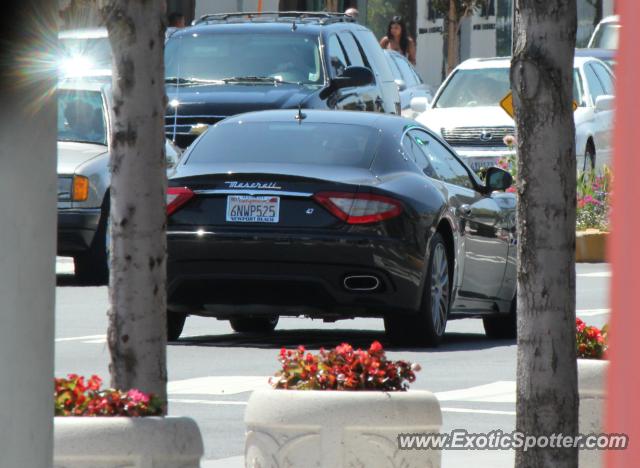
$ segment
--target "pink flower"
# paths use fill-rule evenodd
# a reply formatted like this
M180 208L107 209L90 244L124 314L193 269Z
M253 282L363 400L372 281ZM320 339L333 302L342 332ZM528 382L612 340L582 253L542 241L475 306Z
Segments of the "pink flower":
M517 144L517 140L514 135L512 135L508 134L503 137L503 143L507 146L511 147L516 145Z
M143 392L142 392L137 389L132 389L127 392L127 395L133 402L138 403L148 403L150 399L148 395Z

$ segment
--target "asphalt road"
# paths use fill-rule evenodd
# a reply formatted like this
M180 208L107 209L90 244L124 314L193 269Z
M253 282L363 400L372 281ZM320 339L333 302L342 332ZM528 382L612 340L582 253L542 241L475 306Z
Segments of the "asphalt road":
M200 426L205 446L205 468L243 467L242 457L244 440L243 413L251 391L266 385L267 378L278 368L277 355L281 346L293 347L302 344L314 350L322 346L329 347L346 341L355 346L366 347L376 338L386 345L382 321L375 319L360 319L329 323L304 319L282 319L275 333L267 337L242 336L232 332L227 322L191 316L187 321L182 339L168 345L169 414L193 417ZM430 350L389 348L389 357L418 363L423 367L412 388L435 391L443 408L444 432L462 428L470 432L513 431L515 424L516 345L514 341L494 341L486 338L480 320L466 319L449 322L444 342L439 348ZM71 259L58 258L57 267L55 374L60 377L72 372L85 375L98 374L108 380L108 349L105 341L107 300L107 287L80 287L75 284ZM607 321L610 272L607 264L578 264L577 269L577 314L588 323L600 326ZM475 467L513 467L513 452L481 451L471 452L449 451L443 453L443 466L455 467L470 463Z

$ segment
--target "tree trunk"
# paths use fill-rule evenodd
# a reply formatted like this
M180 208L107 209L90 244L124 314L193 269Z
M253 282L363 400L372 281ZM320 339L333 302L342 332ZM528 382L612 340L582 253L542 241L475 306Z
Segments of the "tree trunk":
M325 10L329 12L338 12L338 1L336 0L326 0L325 5Z
M576 176L575 135L572 107L573 59L577 25L575 0L547 0L543 2L524 0L515 0L514 47L511 70L511 84L514 97L519 159L518 210L518 361L516 430L535 435L576 434L578 429L578 407L575 340L575 232ZM577 467L578 449L541 448L516 452L516 467Z
M460 17L459 19L455 0L449 0L449 9L447 17L447 75L451 73L458 64L459 62L460 39L459 41L459 27Z
M165 27L165 0L103 0L102 7L113 51L113 129L111 137L111 245L110 302L108 340L111 357L110 369L112 386L123 390L134 388L153 393L166 400L166 179L164 137L164 116L166 104L163 56Z

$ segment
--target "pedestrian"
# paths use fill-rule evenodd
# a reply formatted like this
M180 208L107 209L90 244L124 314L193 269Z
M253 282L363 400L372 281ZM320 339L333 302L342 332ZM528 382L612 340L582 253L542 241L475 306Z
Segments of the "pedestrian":
M397 51L406 57L414 66L416 63L416 48L415 41L408 35L405 24L402 17L398 16L394 16L388 26L387 35L381 39L380 44L383 49L389 49Z
M357 22L359 14L359 12L356 8L350 7L352 8L348 8L345 12L345 15L351 17Z
M165 38L170 37L173 33L179 29L186 27L186 22L185 17L182 13L176 12L172 12L168 17L168 26L165 33Z
M174 12L169 15L168 20L168 27L175 28L183 28L186 26L185 17L182 13L176 12Z

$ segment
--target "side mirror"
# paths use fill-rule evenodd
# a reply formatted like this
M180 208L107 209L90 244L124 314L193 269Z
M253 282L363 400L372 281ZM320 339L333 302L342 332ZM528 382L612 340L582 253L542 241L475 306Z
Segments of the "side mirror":
M429 101L428 98L424 97L413 97L410 102L410 106L411 110L417 113L422 113L426 111L429 105Z
M487 192L490 192L498 190L505 190L511 187L513 183L513 179L510 173L500 168L496 167L491 167L487 169L485 179L485 185Z
M596 112L609 111L614 109L615 97L611 95L601 95L596 98L595 104L595 108Z
M405 91L407 88L406 82L404 80L400 79L396 79L394 80L400 92Z
M345 68L342 74L338 77L332 80L333 89L340 89L350 87L366 86L375 83L375 77L373 73L369 68L357 66L350 66Z

